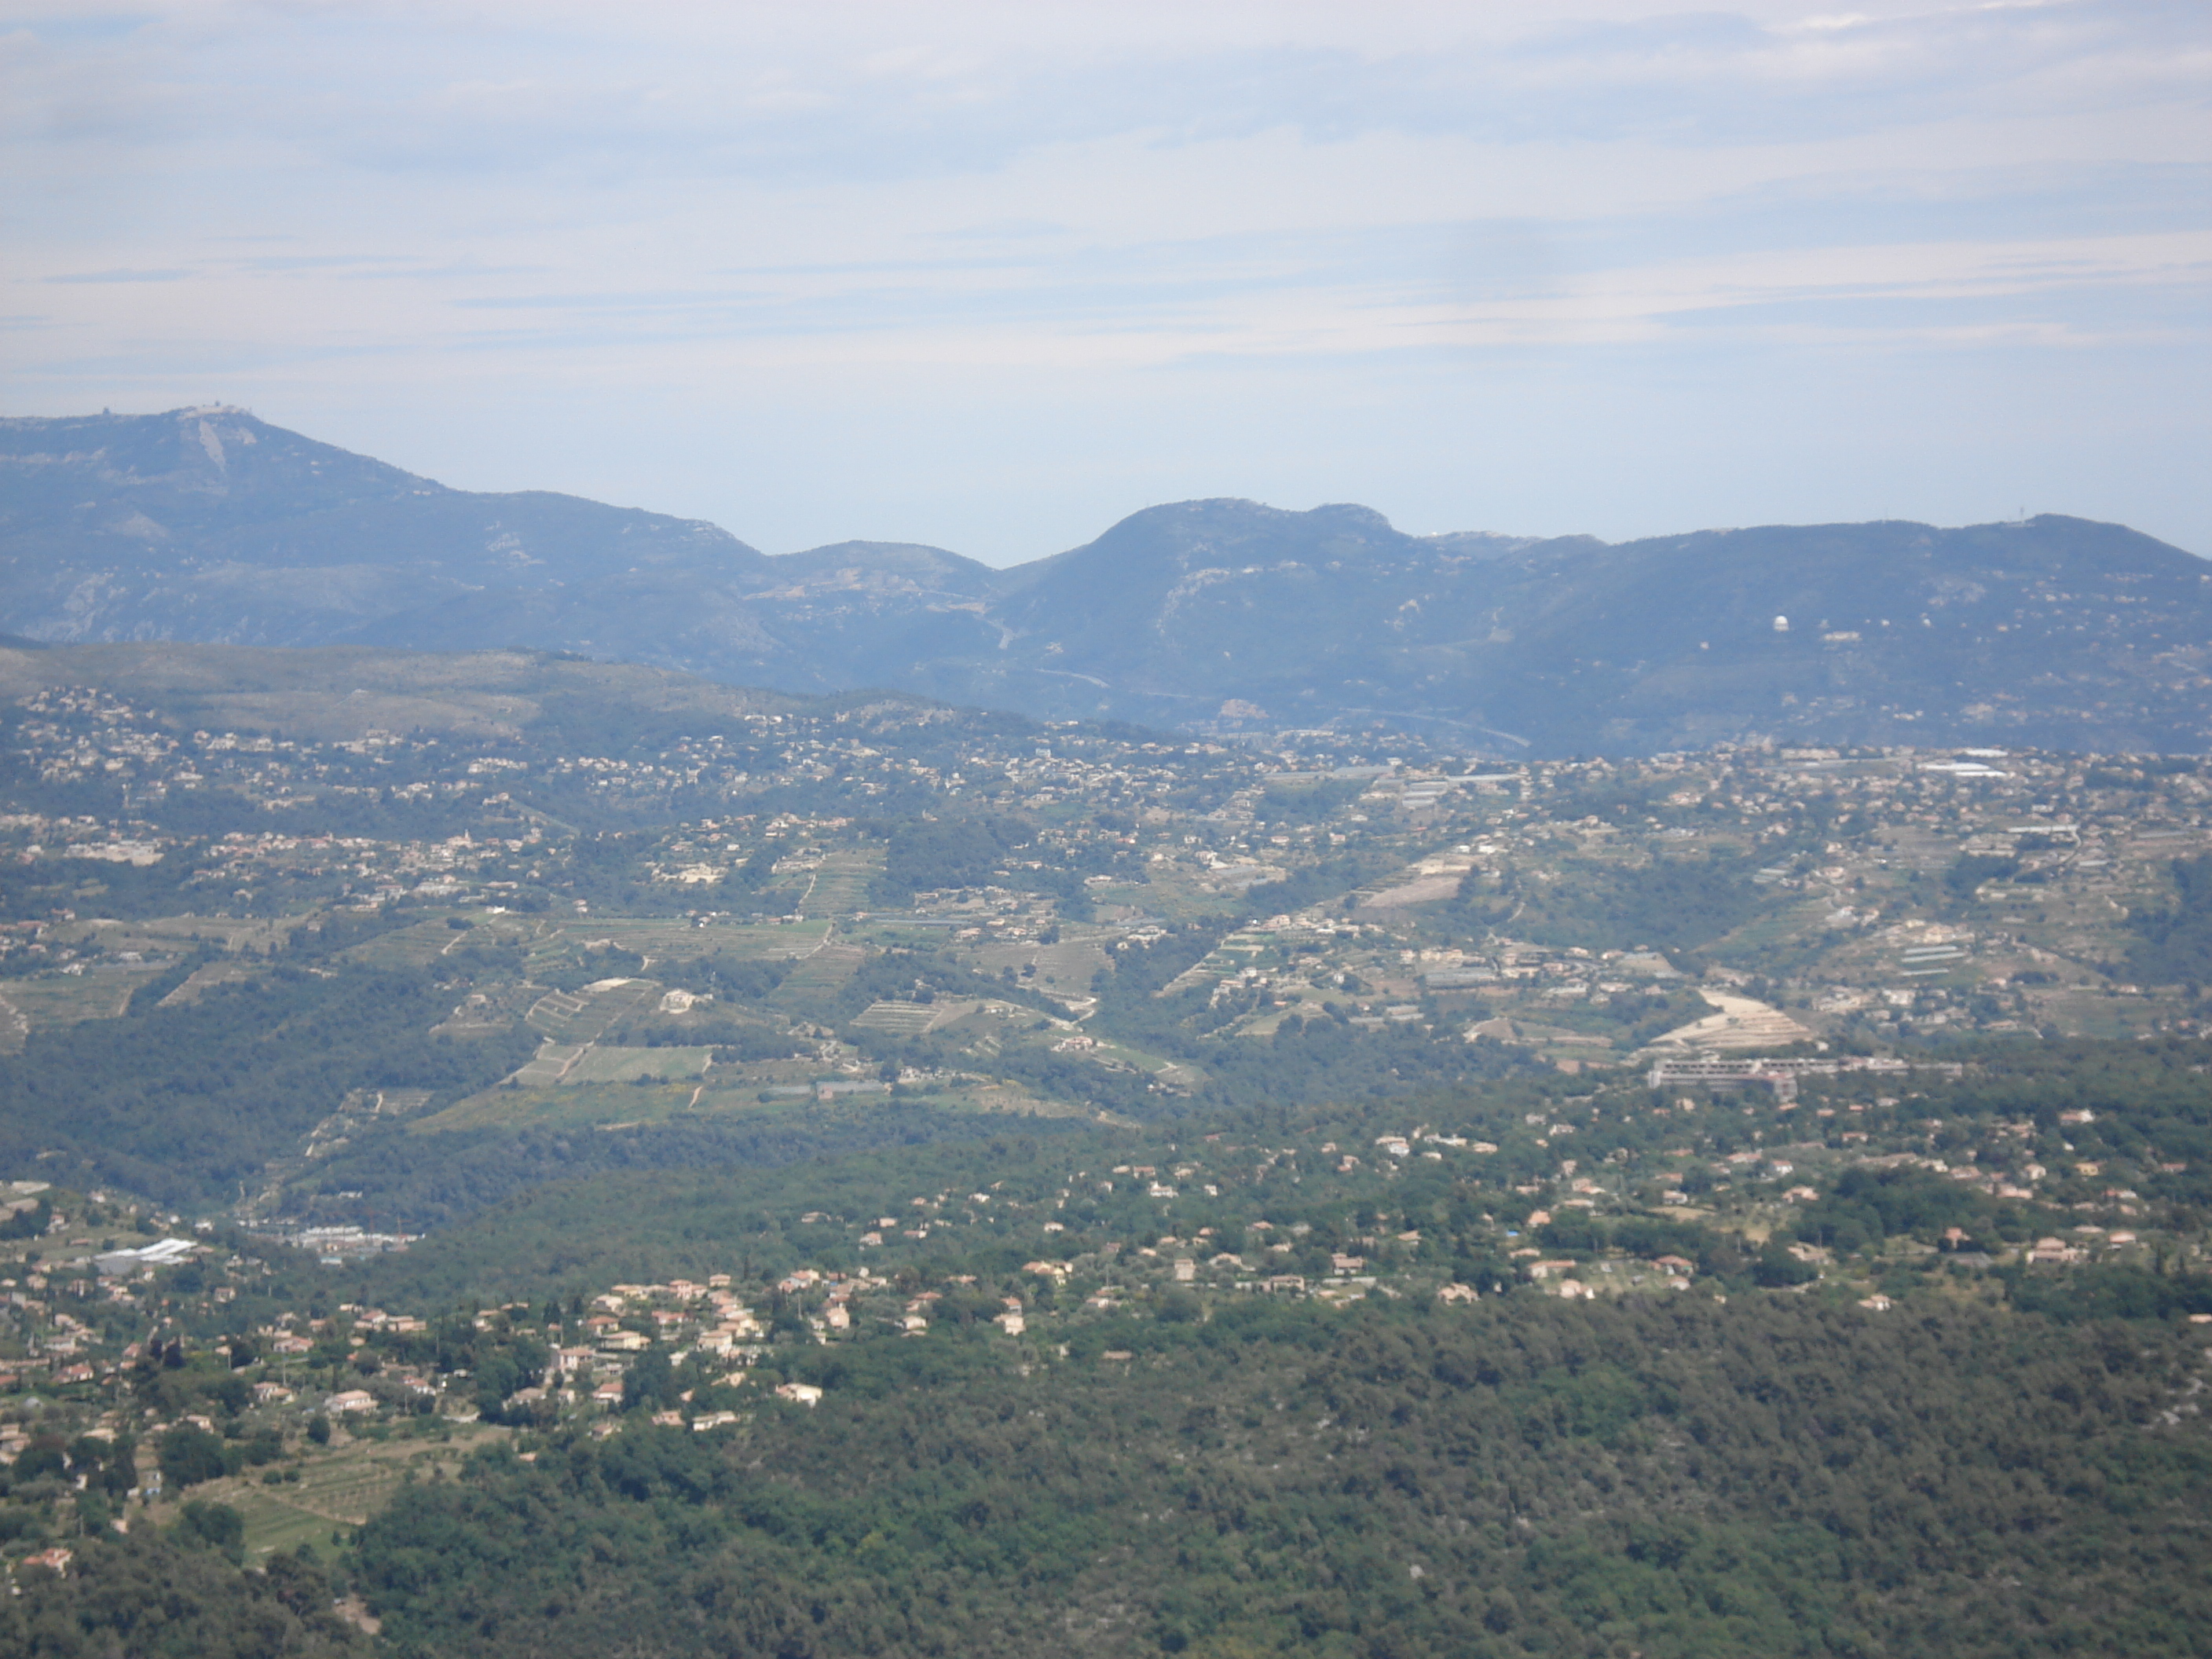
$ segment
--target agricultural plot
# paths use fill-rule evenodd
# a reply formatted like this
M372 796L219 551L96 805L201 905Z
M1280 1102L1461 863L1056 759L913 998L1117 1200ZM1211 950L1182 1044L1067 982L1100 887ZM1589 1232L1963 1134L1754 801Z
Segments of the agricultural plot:
M90 968L82 975L58 974L0 981L0 1052L18 1051L33 1030L119 1017L127 1008L133 993L165 970L159 965L100 965Z
M1139 1073L1177 1087L1188 1087L1200 1079L1194 1070L1128 1043L1092 1035L1086 1028L1073 1026L1037 1037L1053 1052L1070 1054L1108 1070Z
M782 1008L800 1008L817 1000L836 994L866 960L867 952L863 946L826 943L800 960L769 999L770 1005Z
M375 1118L402 1119L417 1115L430 1102L430 1091L422 1090L350 1091L336 1111L310 1132L301 1157L308 1163L328 1157Z
M741 1118L809 1118L827 1109L811 1092L799 1094L769 1094L763 1099L764 1090L755 1088L708 1088L678 1104L687 1118L696 1115L721 1119ZM860 1102L840 1100L838 1109L848 1112L856 1103L872 1110L881 1103L878 1097L862 1097Z
M701 933L702 940L711 940L711 950L747 959L770 959L805 954L827 939L831 931L831 923L825 920L798 923L718 924Z
M455 1475L467 1454L510 1432L501 1428L468 1424L444 1431L451 1437L428 1448L413 1437L384 1442L355 1439L307 1455L297 1467L299 1480L264 1485L260 1470L191 1487L189 1496L223 1503L238 1510L245 1525L245 1546L249 1564L306 1542L326 1549L334 1526L359 1526L384 1508L410 1474L419 1479ZM172 1521L180 1504L173 1501L156 1505L152 1513L159 1521Z
M1013 1115L1086 1121L1134 1127L1134 1121L1090 1106L1040 1097L1016 1085L994 1083L964 1085L928 1097L931 1106L939 1110L971 1112L981 1115Z
M1025 940L979 943L962 954L977 972L996 976L1010 968L1024 981L1061 997L1087 994L1097 972L1111 969L1111 959L1096 939L1079 939L1048 945Z
M1279 985L1275 988L1279 994L1291 999L1286 1006L1263 1010L1249 1018L1237 1027L1236 1035L1257 1038L1273 1036L1287 1023L1328 1018L1322 994L1310 986L1296 984Z
M563 924L540 941L537 951L549 957L576 945L605 941L654 961L690 961L706 956L728 956L741 959L770 959L804 954L819 945L831 931L830 921L744 923L686 919L594 917Z
M934 1027L936 1033L958 1043L969 1045L969 1052L997 1053L1000 1048L1018 1040L1021 1035L1041 1026L1049 1028L1054 1022L1035 1009L1024 1005L988 1000L962 1005L960 1012L950 1014Z
M1781 1011L1755 1000L1703 988L1699 994L1717 1012L1666 1033L1656 1040L1656 1046L1724 1050L1759 1050L1781 1048L1811 1040L1813 1033Z
M520 1127L593 1128L661 1121L685 1109L699 1092L696 1085L581 1084L555 1087L501 1087L477 1094L440 1113L417 1121L410 1128L422 1133L499 1127Z
M532 988L509 985L495 985L470 991L445 1021L432 1028L432 1034L459 1037L483 1037L504 1030L522 1015Z
M186 915L124 921L100 917L55 926L46 936L54 943L77 944L94 940L111 955L131 951L143 954L187 954L201 945L215 945L231 953L248 949L259 954L285 943L303 919L297 917L257 920Z
M1146 884L1128 888L1103 886L1094 891L1094 902L1130 903L1139 907L1147 915L1177 922L1216 917L1242 908L1243 891L1208 880L1206 872L1192 866L1164 863L1152 867ZM1127 893L1127 899L1115 896Z
M659 981L643 979L614 979L597 982L573 993L550 991L539 999L526 1016L528 1024L556 1042L570 1045L592 1043L617 1020L658 1000L664 988Z
M1102 918L1126 923L1152 915L1154 894L1150 884L1126 882L1103 882L1088 887L1089 896Z
M254 969L246 963L234 960L224 960L207 963L196 969L181 983L162 998L159 1006L178 1006L197 1001L212 991L226 985L241 983L252 978Z
M884 1000L874 1003L851 1023L856 1027L904 1036L921 1036L974 1012L978 1005L974 1002L946 1000L927 1004Z
M605 944L643 956L650 961L687 959L726 948L724 935L729 931L686 918L611 918L586 917L561 926L544 940L541 948L550 951Z
M506 1081L521 1088L541 1088L558 1085L588 1051L589 1044L563 1045L549 1041L542 1044L537 1054Z
M340 953L341 959L378 967L421 967L468 945L528 940L536 935L536 925L521 917L480 911L469 917L449 918L442 915L362 942ZM471 920L473 926L455 927L455 920Z
M610 1130L664 1122L674 1118L749 1116L809 1111L817 1105L806 1068L733 1077L718 1066L710 1073L714 1085L688 1080L664 1083L645 1078L626 1082L573 1082L552 1088L497 1088L482 1092L410 1127L422 1133L495 1127ZM775 1086L798 1091L788 1094L770 1094Z
M967 924L959 919L903 913L871 913L854 922L849 932L877 946L933 947L944 944L957 928Z
M632 1083L645 1080L668 1082L703 1078L711 1064L714 1049L703 1047L625 1048L595 1046L582 1054L562 1079L568 1085Z
M826 1070L818 1060L712 1067L698 1080L658 1081L647 1075L622 1081L570 1080L555 1086L493 1088L410 1127L417 1133L496 1127L612 1130L682 1119L838 1116L842 1120L902 1109L907 1104L869 1076ZM1019 1085L986 1077L971 1076L929 1090L922 1097L933 1111L1099 1119L1091 1108L1040 1097ZM593 1050L592 1057L673 1054L683 1051Z
M1772 954L1816 939L1828 931L1824 920L1832 906L1825 899L1806 901L1759 917L1726 935L1710 948L1717 960L1753 963L1767 962Z
M2085 986L2045 994L2031 994L2029 999L2037 1023L2054 1024L2064 1030L2094 1037L2115 1038L2142 1036L2156 1025L2160 1015L2160 1005L2153 999L2118 990Z
M1173 1086L1188 1088L1200 1079L1197 1072L1132 1045L1097 1035L1073 1022L1050 1018L1025 1006L1001 1001L968 1005L968 1011L939 1024L935 1034L972 1055L977 1072L990 1072L997 1057L1012 1049L1041 1049L1108 1071L1139 1073ZM974 1085L995 1096L1014 1085L994 1082Z
M5 995L0 995L0 1052L17 1052L27 1039L31 1027L28 1016Z
M453 928L443 916L383 934L342 951L340 959L380 968L424 967L467 939L472 931Z
M868 891L883 866L882 854L869 848L835 853L825 857L812 875L812 884L800 908L808 916L847 917L866 906Z

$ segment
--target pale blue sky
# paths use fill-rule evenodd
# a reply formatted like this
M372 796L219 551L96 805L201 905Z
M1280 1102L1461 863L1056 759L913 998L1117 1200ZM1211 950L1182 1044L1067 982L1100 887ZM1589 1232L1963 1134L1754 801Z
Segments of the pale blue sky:
M1693 13L1643 4L580 4L208 0L106 8L0 3L0 412L43 414L221 401L465 488L550 488L711 520L772 552L853 537L931 541L1001 564L1075 545L1139 507L1199 495L1370 504L1406 528L1630 536L1713 526L1896 516L1957 524L2046 510L2118 520L2209 554L2212 9L2200 3L1747 4Z

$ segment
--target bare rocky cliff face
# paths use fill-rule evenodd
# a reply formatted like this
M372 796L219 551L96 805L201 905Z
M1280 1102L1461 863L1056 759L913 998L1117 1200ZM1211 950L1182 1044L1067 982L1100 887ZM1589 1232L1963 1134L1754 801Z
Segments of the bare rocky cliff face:
M1495 755L1640 752L1732 739L2203 750L2212 738L2212 566L2123 527L2059 517L1948 530L1906 522L1717 531L1620 544L1474 533L1413 538L1363 506L1288 512L1238 500L1181 502L1136 513L1086 546L1000 572L935 547L856 541L772 558L714 526L553 494L460 492L218 406L149 416L0 420L0 629L32 641L185 641L301 647L346 643L452 651L520 646L680 669L725 681L811 692L876 684L1051 718L1110 718L1214 733L1376 725Z

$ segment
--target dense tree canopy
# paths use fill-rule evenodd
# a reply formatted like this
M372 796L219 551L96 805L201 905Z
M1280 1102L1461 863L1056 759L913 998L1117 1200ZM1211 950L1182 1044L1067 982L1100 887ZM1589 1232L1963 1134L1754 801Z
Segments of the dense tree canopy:
M360 1579L403 1654L567 1655L631 1650L761 1655L1098 1653L1712 1656L2185 1650L2212 1605L2212 1540L2202 1522L2212 1464L2200 1431L2168 1426L2201 1354L2143 1326L2070 1326L1984 1311L1844 1315L1785 1299L1719 1306L1700 1298L1591 1309L1549 1302L1335 1314L1243 1303L1201 1322L1125 1321L1046 1364L1016 1364L991 1337L951 1333L824 1353L815 1373L830 1391L814 1412L767 1402L746 1427L704 1435L644 1425L481 1461L460 1483L415 1486L362 1536Z

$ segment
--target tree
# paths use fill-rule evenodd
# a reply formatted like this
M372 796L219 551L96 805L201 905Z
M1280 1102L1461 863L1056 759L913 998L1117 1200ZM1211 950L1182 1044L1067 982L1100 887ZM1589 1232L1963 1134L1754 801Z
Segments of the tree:
M625 1375L623 1385L623 1409L635 1409L642 1406L658 1406L673 1402L678 1392L676 1377L666 1352L657 1346L647 1350Z
M160 1465L167 1485L180 1489L228 1474L222 1440L192 1425L181 1425L165 1432L159 1443Z
M228 1505L210 1500L195 1499L185 1504L180 1521L185 1537L216 1549L236 1565L244 1562L244 1525L240 1513Z

